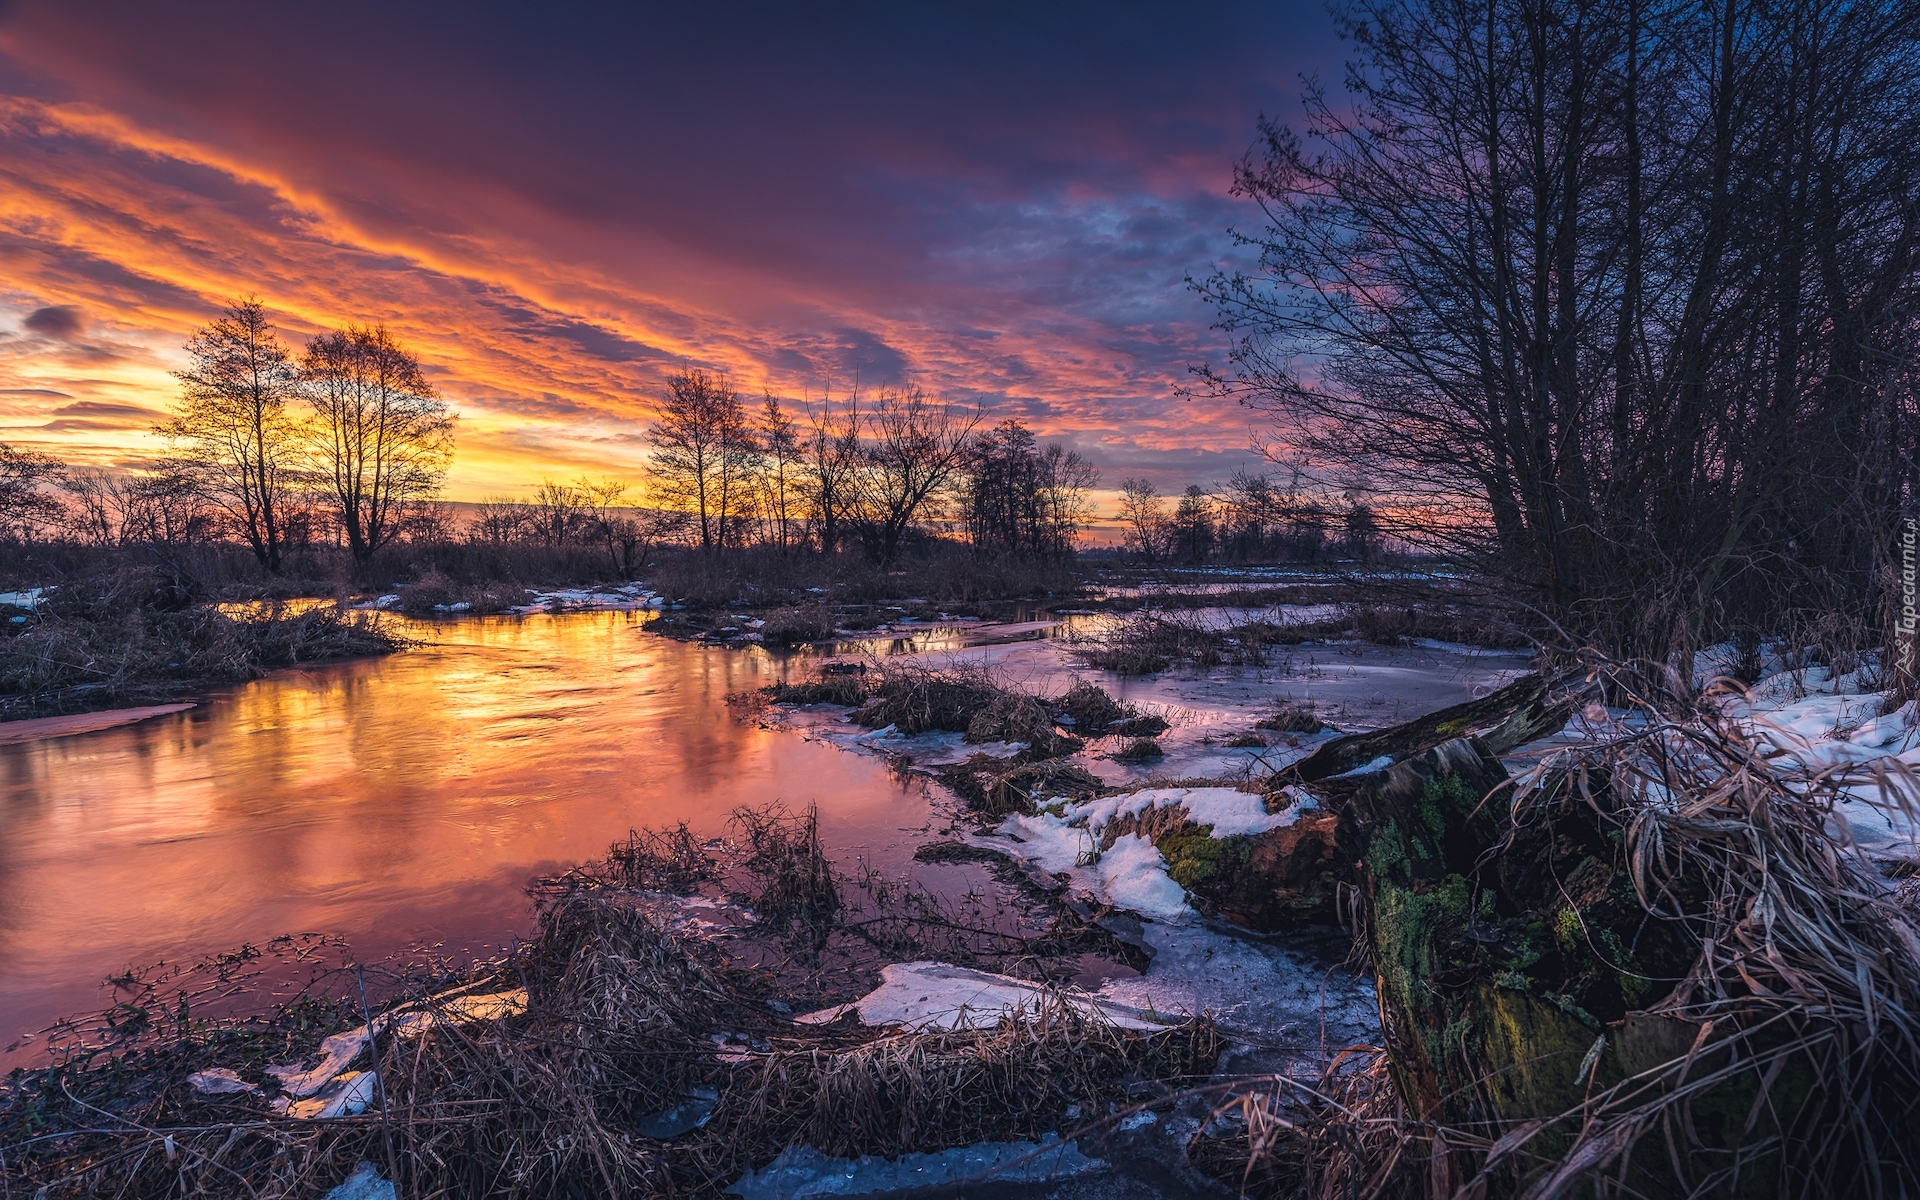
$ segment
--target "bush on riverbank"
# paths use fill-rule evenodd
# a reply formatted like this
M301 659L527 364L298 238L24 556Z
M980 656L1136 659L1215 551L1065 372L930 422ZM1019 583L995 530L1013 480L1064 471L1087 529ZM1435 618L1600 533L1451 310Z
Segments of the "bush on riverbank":
M273 602L226 611L197 599L192 584L155 568L127 568L78 577L47 591L33 608L0 625L0 720L89 711L106 707L157 702L202 688L254 679L273 669L298 664L395 652L408 642L383 628L373 615L346 610L335 602L292 607Z

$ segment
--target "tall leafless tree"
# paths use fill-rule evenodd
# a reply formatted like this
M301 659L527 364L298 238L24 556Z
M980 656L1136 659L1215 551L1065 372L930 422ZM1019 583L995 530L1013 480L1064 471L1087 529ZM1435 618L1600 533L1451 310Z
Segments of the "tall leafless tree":
M778 397L769 392L764 395L760 435L764 453L764 509L773 541L782 551L791 547L798 515L798 485L803 452L793 419L784 410Z
M1125 530L1125 544L1130 551L1141 558L1150 561L1159 558L1169 545L1169 521L1162 499L1153 483L1145 478L1136 477L1123 480L1121 486L1121 517Z
M176 373L183 390L173 416L156 430L176 446L177 460L192 473L200 490L247 543L262 566L277 574L285 551L304 435L303 424L288 405L296 396L297 372L289 351L276 334L260 301L249 298L230 304L221 317L196 332L186 345L191 365Z
M1913 502L1910 375L1920 303L1920 8L1894 0L1676 3L1662 0L1357 0L1340 13L1357 52L1341 97L1308 91L1307 139L1271 122L1237 175L1236 192L1259 205L1265 227L1240 239L1260 253L1257 272L1216 276L1200 286L1236 338L1230 364L1202 373L1208 386L1270 412L1283 440L1326 465L1356 469L1423 518L1394 533L1461 554L1515 583L1558 620L1628 658L1683 665L1707 631L1754 619L1779 621L1793 605L1867 606L1899 511Z
M697 517L701 548L710 551L723 548L738 538L738 525L751 500L750 480L760 449L737 392L726 379L695 368L670 375L660 417L650 433L655 448L652 459L660 499L667 508Z
M1031 431L1018 421L1010 418L972 440L958 493L962 525L976 550L1053 557L1070 554L1089 517L1089 493L1098 480L1098 473L1084 457L1056 443L1041 449Z
M964 465L974 429L980 418L979 410L964 410L934 400L918 387L882 390L873 406L870 422L872 433L866 452L870 542L872 551L882 563L892 563L908 530L936 504L940 496Z
M805 504L813 540L822 554L834 554L839 548L847 528L857 520L861 509L865 457L862 436L862 418L857 395L848 395L837 414L831 396L823 396L818 408L808 405L809 430L803 443L798 488Z
M349 327L314 338L305 352L300 371L301 387L317 419L312 428L317 475L355 561L364 562L399 535L413 510L437 495L452 457L454 419L414 358L383 326Z

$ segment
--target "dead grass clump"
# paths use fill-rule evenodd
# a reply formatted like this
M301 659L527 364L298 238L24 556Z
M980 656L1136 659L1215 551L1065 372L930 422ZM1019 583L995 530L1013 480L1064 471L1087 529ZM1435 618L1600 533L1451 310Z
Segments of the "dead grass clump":
M1077 682L1063 695L1051 702L1052 711L1064 721L1070 721L1077 734L1097 734L1132 715L1131 709L1115 700L1110 695L1093 683L1083 680Z
M157 570L131 567L61 583L8 637L0 637L0 719L30 717L157 701L201 688L257 678L270 670L300 663L391 653L412 644L369 613L351 611L331 602L289 606L272 601L229 613L196 599L192 585Z
M737 808L731 822L742 833L749 853L745 866L757 883L750 903L761 924L818 951L825 946L842 903L835 874L818 835L818 808L811 805L803 815L794 816L777 809Z
M869 695L865 676L854 674L823 674L819 678L794 684L779 681L761 690L771 703L795 705L828 704L849 707L857 707L864 703Z
M1150 761L1164 757L1164 750L1153 737L1140 737L1130 740L1112 755L1118 761Z
M994 683L983 669L966 667L943 672L913 665L889 665L881 669L879 681L870 687L871 696L851 717L856 723L872 729L891 725L907 736L937 730L966 733L975 715L1005 695L1007 690Z
M1188 1156L1194 1167L1254 1200L1421 1200L1434 1194L1409 1131L1415 1126L1392 1083L1387 1053L1377 1046L1355 1046L1334 1055L1314 1085L1280 1076L1232 1095L1188 1143Z
M1169 722L1160 716L1152 714L1142 714L1125 718L1110 728L1109 732L1116 736L1132 738L1143 737L1156 737L1170 728Z
M981 810L991 815L1003 815L1014 811L1032 813L1043 803L1062 796L1078 801L1098 795L1105 785L1097 776L1079 766L1056 762L1039 762L1020 766L993 776L984 787L984 803Z
M610 846L605 862L610 877L623 887L689 895L699 883L717 878L716 864L684 821L671 830L631 830L627 839Z
M1035 1011L1010 1016L988 1031L887 1036L839 1054L811 1077L812 1102L803 1140L824 1152L840 1156L899 1154L969 1145L978 1141L1030 1140L1074 1126L1069 1110L1096 1111L1128 1099L1128 1081L1152 1080L1175 1085L1203 1080L1218 1055L1212 1025L1199 1021L1150 1035L1128 1032L1051 997Z
M477 615L503 612L526 600L524 589L491 582L460 585L437 570L430 569L414 582L401 588L395 607L408 616L419 618Z
M1031 758L1053 758L1074 752L1084 745L1079 738L1061 733L1055 726L1052 714L1043 702L1023 693L1003 692L973 716L964 735L968 743L1011 742L1026 743L1027 749L1022 755Z
M832 640L837 626L832 611L821 604L777 610L768 613L760 631L763 645L789 647L800 644Z
M1224 744L1229 748L1266 748L1267 740L1259 734L1250 732L1235 735L1227 740Z
M1101 780L1082 767L1056 760L1017 763L976 754L963 763L941 769L940 778L974 811L992 819L1016 812L1031 815L1039 805L1058 795L1080 800L1099 795L1104 786Z
M1313 704L1308 703L1303 705L1283 704L1274 714L1255 723L1255 728L1287 733L1313 735L1323 731L1328 727L1316 716Z

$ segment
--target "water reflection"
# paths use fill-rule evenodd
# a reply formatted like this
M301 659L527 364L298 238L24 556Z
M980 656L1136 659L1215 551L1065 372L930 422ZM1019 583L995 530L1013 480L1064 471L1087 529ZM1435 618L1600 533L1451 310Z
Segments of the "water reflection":
M595 855L630 826L681 821L717 834L734 806L771 800L821 804L824 832L840 855L896 863L911 851L905 832L928 820L925 784L891 776L882 763L729 719L724 696L780 677L788 665L773 655L690 646L646 634L642 613L592 613L462 621L414 627L430 644L391 658L282 673L187 712L81 736L0 747L0 1042L100 999L99 980L130 964L188 957L294 931L345 932L368 957L436 938L456 947L493 945L524 926L523 883L534 874Z

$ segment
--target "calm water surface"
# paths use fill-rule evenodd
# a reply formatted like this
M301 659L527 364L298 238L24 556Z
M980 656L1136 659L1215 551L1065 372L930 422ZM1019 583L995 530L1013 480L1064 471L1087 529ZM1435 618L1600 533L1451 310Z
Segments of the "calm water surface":
M291 932L342 932L367 959L426 942L483 950L526 928L525 882L537 874L595 856L630 827L686 821L700 833L721 834L734 807L779 799L792 806L821 805L824 835L839 856L902 862L930 813L924 782L894 778L883 763L731 719L724 696L771 681L787 669L774 655L692 646L647 634L640 614L592 613L413 626L430 644L389 658L283 672L183 713L92 734L0 746L0 1046L66 1013L103 1004L102 978L131 965L190 958Z

